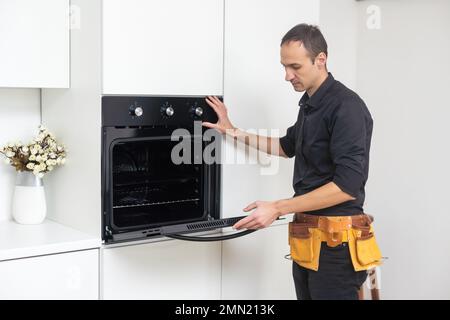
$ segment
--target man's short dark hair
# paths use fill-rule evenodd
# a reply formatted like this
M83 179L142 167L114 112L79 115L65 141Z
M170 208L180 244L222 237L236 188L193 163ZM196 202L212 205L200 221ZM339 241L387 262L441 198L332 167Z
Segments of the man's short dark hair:
M286 43L293 41L300 41L308 52L314 64L314 59L323 51L327 57L328 55L327 48L327 44L325 39L322 34L318 26L303 23L295 26L290 30L286 33L281 42L281 46Z

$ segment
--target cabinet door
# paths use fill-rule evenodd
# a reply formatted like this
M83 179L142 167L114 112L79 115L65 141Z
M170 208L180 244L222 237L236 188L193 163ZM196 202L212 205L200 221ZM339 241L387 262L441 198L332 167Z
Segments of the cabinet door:
M28 258L12 260L0 262L0 299L98 299L98 262L99 258L98 253L98 248L94 250L90 250Z
M103 291L102 295L104 299L219 299L220 295L221 257L221 248L220 243L205 243L174 240L115 248L106 248L102 250L102 268L103 272L102 287Z
M0 87L24 87L47 88L69 88L69 30L68 26L69 8L69 0L0 0Z
M279 225L264 229L238 239L223 242L223 266L222 289L222 299L296 299L294 285L292 275L292 262L284 258L289 252L287 225Z
M295 123L298 111L298 102L302 93L295 92L290 83L285 81L284 69L280 63L280 42L285 33L295 25L303 22L310 23L317 23L319 18L319 0L286 0L282 1L270 0L265 1L253 0L226 0L225 5L225 43L224 98L230 118L234 125L244 129L267 130L265 131L256 131L262 135L284 136L287 128ZM247 205L256 200L272 200L289 197L293 194L292 185L293 161L261 154L259 158L253 150L247 153L240 143L236 149L233 143L225 143L224 148L223 185L223 216L236 216Z
M103 94L151 94L174 95L191 95L222 94L223 62L223 0L130 0L125 3L121 0L109 0L103 2Z

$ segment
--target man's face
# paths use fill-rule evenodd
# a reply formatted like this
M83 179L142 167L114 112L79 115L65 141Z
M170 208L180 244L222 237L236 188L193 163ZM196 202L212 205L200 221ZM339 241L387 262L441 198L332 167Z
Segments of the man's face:
M316 61L323 58L316 57L314 65L309 54L300 41L291 41L283 44L281 47L281 63L285 68L286 73L285 80L291 82L294 88L294 90L299 92L306 91L314 87L320 77L321 73L326 70L323 61Z

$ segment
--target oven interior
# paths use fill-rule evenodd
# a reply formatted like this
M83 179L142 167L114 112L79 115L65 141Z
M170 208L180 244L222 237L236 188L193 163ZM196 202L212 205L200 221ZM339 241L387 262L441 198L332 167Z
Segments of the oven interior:
M204 179L208 175L212 175L211 166L204 164L195 164L195 144L200 143L200 151L204 146L204 142L196 138L190 140L190 154L184 155L183 150L179 150L179 156L190 160L185 163L175 164L171 158L173 147L180 142L170 140L170 136L141 140L119 140L112 143L110 151L112 168L111 172L112 194L112 224L116 230L158 226L165 224L195 221L204 219L208 212L210 198L207 194L208 186L204 185L211 179Z

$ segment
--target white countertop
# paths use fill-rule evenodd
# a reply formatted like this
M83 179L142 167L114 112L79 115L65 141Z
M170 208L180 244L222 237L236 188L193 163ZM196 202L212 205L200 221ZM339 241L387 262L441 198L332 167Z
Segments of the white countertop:
M13 221L6 221L0 222L0 261L50 254L89 249L101 247L101 239L95 237L57 223L50 220L45 220L42 224L36 225L24 225L18 224Z

